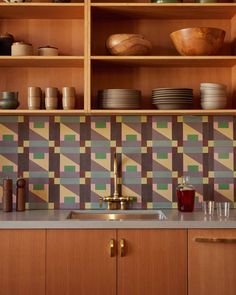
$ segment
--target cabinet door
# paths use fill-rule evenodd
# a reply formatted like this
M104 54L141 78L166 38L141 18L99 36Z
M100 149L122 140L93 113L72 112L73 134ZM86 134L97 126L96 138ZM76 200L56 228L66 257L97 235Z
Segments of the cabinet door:
M120 252L119 254L118 263L118 295L160 295L185 295L187 288L187 231L183 230L118 230L119 251L121 252L120 243L123 238L124 244L124 252L122 257Z
M0 272L0 294L19 295L41 295L45 294L45 230L0 230L0 251L1 255Z
M116 295L116 255L110 258L110 241L116 238L116 230L47 230L47 279L46 283L47 295L56 295L60 294L67 295L102 295Z
M236 249L236 230L189 230L188 240L189 250L188 266L189 272L189 295L236 295L236 290L235 284L236 280L236 261L235 257ZM204 238L196 242L195 238ZM216 238L216 240L212 239Z

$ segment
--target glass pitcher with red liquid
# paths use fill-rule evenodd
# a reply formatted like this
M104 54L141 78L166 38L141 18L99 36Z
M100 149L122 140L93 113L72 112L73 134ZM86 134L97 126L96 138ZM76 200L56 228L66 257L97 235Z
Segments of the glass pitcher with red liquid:
M182 182L182 183L178 185L177 190L177 196L178 206L178 210L182 212L192 212L194 209L195 192L195 188L189 183L189 177L183 177Z

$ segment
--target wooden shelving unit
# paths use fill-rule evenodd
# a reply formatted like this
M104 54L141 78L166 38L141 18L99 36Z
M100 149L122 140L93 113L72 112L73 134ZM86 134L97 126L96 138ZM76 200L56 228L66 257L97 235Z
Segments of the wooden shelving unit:
M56 57L44 57L38 56L22 57L0 56L0 65L1 71L0 90L14 90L20 92L20 108L16 110L0 110L0 115L106 115L110 114L145 115L236 115L236 103L234 99L236 92L236 48L235 44L236 34L236 3L216 3L210 4L190 3L168 4L142 3L138 2L124 3L99 2L99 0L78 3L0 3L0 20L2 32L6 31L13 34L17 39L27 41L33 44L34 48L44 45L50 45L58 47L61 54ZM204 26L219 27L227 31L224 47L220 56L179 56L171 42L169 34L173 31L183 27ZM75 86L78 96L77 109L69 111L59 110L51 111L43 110L33 111L27 110L27 87L35 85L44 88L50 86L54 86L60 89L64 86ZM153 43L153 51L151 56L109 56L106 51L105 42L108 36L115 33L139 33L144 35ZM102 110L97 108L97 91L104 88L133 88L142 90L142 110ZM194 89L194 109L188 110L168 110L162 111L154 108L151 101L151 90L158 87L190 87ZM228 91L228 110L201 110L199 88L201 82L217 82L226 84Z

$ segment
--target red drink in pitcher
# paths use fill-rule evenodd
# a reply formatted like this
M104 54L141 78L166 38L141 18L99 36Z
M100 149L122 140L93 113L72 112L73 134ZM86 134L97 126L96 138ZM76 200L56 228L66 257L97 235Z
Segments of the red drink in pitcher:
M178 210L182 212L192 212L194 209L195 191L194 187L193 186L189 184L189 180L188 177L184 177L186 178L183 178L182 184L178 185L177 190L177 196L178 206Z

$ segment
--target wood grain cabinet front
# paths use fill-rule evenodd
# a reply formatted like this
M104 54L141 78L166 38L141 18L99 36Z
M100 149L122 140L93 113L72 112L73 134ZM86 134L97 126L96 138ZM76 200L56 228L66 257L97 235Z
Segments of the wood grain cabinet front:
M236 279L236 262L235 258L236 246L236 230L220 230L189 230L188 239L188 243L189 255L188 259L189 279L189 295L235 295L236 293L235 283Z
M11 229L9 230L0 230L0 251L1 255L0 272L0 294L13 295L45 295L45 230L27 230Z
M156 294L167 295L185 295L187 291L187 231L183 230L48 230L47 237L47 295L65 294L70 295L75 294L92 295L139 295L143 294L152 295Z

